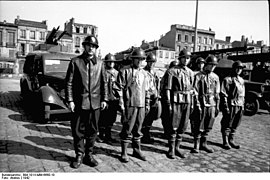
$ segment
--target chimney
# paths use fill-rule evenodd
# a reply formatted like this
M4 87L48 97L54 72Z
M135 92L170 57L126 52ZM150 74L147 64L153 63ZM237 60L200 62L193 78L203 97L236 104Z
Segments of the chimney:
M263 44L263 40L259 41L257 41L257 45L262 47L264 43Z
M3 23L6 24L6 20L4 20Z
M19 21L20 20L20 16L18 14L17 16L17 20Z
M43 24L47 25L47 20L43 20L42 23Z
M227 40L225 41L230 43L231 37L232 36L226 36L225 40Z
M246 36L242 35L241 40L241 42L245 42L245 37Z

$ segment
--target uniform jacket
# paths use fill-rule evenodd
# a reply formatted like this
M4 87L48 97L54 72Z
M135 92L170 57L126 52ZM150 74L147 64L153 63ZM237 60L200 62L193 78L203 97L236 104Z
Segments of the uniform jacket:
M199 73L195 75L194 85L195 95L195 104L205 107L215 106L217 105L217 101L219 101L220 86L219 77L213 72L208 73L204 71L203 72L199 72Z
M157 99L159 95L158 94L159 87L160 82L158 77L155 71L151 69L147 66L145 66L144 69L147 73L149 80L149 88L150 100L156 100L156 97Z
M223 81L221 87L221 94L220 92L221 97L221 101L223 105L224 108L227 108L229 104L229 106L240 106L244 107L245 88L244 83L244 79L239 76L227 76Z
M135 69L132 67L128 67L130 68L125 68L120 70L117 79L117 83L120 88L118 93L120 97L120 106L122 102L124 105L130 107L130 106L135 107L142 107L149 106L150 101L149 88L149 82L147 72L141 68Z
M193 84L194 78L193 71L187 67L184 67L176 66L172 68L171 68L165 72L162 85L163 91L169 90L171 91L170 96L170 101L176 103L191 103L191 96L193 92Z
M103 61L94 56L94 58L90 60L87 53L86 55L85 51L83 54L72 59L69 64L66 77L66 98L68 102L74 101L75 107L87 110L91 108L96 109L100 108L101 101L107 101L108 97L107 92L108 92L108 88L106 80L106 75L104 66Z
M119 99L119 98L116 93L114 87L115 87L115 83L118 75L118 71L116 69L112 68L111 69L107 69L105 70L106 72L106 77L108 84L108 100L110 101Z

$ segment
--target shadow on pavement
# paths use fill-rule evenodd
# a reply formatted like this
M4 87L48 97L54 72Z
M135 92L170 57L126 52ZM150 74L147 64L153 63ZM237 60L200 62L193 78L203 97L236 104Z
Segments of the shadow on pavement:
M73 140L71 139L62 138L54 137L41 137L43 138L36 136L26 136L24 138L40 146L44 146L66 151L73 150Z
M36 131L39 132L43 132L49 134L53 134L63 136L72 136L71 134L71 130L70 128L55 126L50 125L52 124L48 125L42 125L34 123L32 124L27 124L21 125L24 127L30 130Z
M55 160L56 157L58 161L71 162L71 157L67 156L66 154L60 153L56 151L44 149L39 147L28 144L23 142L19 142L10 140L2 140L0 141L1 147L6 147L5 149L3 148L0 149L0 154L4 154L2 153L16 155L28 156L38 159ZM59 157L63 157L64 158L59 158Z

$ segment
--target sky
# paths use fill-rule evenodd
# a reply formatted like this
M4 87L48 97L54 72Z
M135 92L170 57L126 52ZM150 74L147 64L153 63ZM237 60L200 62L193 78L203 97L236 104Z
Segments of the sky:
M150 42L159 39L161 35L165 35L170 29L171 25L176 24L195 26L195 20L196 0L190 0L188 1L0 1L0 21L14 22L15 18L19 15L21 19L39 21L47 20L48 30L52 30L52 28L60 26L60 30L64 30L64 23L73 17L76 23L91 24L98 27L98 38L102 57L109 53L116 53L127 49L132 46L140 46L143 40ZM199 0L198 7L198 19L197 28L207 30L210 28L216 33L215 38L225 40L225 36L231 36L231 40L241 40L242 34L249 39L256 41L262 40L269 46L269 8L267 0L261 1L205 1Z

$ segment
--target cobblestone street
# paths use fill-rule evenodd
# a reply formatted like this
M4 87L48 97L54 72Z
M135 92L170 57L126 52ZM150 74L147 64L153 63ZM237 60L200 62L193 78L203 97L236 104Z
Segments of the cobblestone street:
M167 142L162 136L163 131L160 119L155 121L152 128L152 133L155 139L155 143L151 145L142 144L142 149L148 161L142 161L131 156L132 152L131 146L127 149L130 156L130 162L126 163L121 163L118 158L120 157L121 149L120 143L110 145L103 143L96 143L95 152L94 156L99 161L99 166L93 168L83 164L79 169L71 169L70 163L75 155L73 148L70 124L67 117L65 121L56 121L46 124L39 124L35 123L35 119L25 112L22 105L20 94L19 79L6 79L0 79L0 171L3 172L269 172L270 158L270 117L267 111L260 110L259 113L251 117L247 116L243 117L241 125L236 135L236 142L241 145L240 151L235 149L227 150L222 149L222 139L220 131L220 121L222 116L220 113L216 121L214 127L209 136L209 144L216 152L209 154L203 152L196 154L191 154L190 152L193 146L193 138L189 135L190 129L187 130L182 145L182 151L188 156L185 159L177 158L173 160L167 158L166 153L169 148L165 146ZM119 117L113 128L113 137L119 140L119 134L121 127Z

